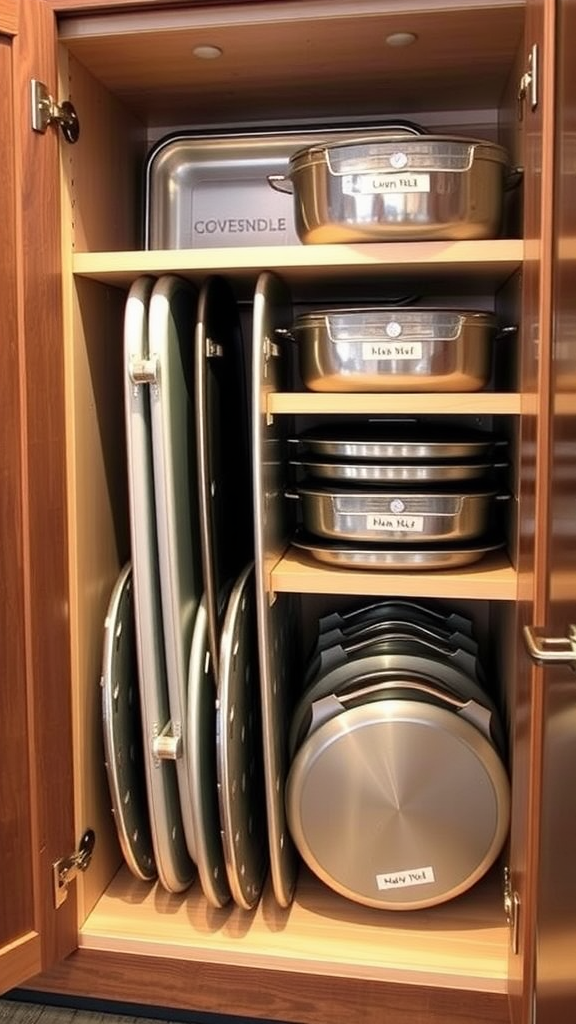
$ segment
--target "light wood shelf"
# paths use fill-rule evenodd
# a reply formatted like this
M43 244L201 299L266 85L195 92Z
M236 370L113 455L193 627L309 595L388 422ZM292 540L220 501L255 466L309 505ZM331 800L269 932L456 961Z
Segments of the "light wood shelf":
M517 393L484 392L464 393L397 393L377 394L355 393L277 393L268 393L266 409L268 414L291 414L394 415L399 414L414 415L416 408L419 416L430 414L455 415L518 415L521 410L521 396Z
M364 282L381 281L383 277L413 281L423 277L443 282L448 274L474 282L481 278L484 287L493 287L503 283L521 266L523 258L523 242L520 238L470 241L369 243L354 245L300 245L269 247L249 247L188 250L147 250L112 252L78 252L73 255L72 270L75 275L126 288L141 274L175 273L199 282L210 273L230 274L235 280L253 283L262 270L275 271L292 284L344 280L353 275Z
M80 948L120 953L141 953L178 959L326 975L504 993L506 988L508 932L501 905L499 872L495 869L461 897L433 908L410 912L383 911L358 905L335 894L302 868L294 900L289 909L280 909L268 887L255 911L245 912L232 905L221 910L210 909L197 884L183 894L169 895L159 887L139 882L123 867L80 929Z
M271 592L283 592L316 594L388 596L423 598L435 598L515 601L518 596L518 576L505 554L498 552L489 553L482 560L467 567L449 570L421 571L422 570L384 572L360 569L345 569L323 565L296 548L290 548L270 572L269 588Z

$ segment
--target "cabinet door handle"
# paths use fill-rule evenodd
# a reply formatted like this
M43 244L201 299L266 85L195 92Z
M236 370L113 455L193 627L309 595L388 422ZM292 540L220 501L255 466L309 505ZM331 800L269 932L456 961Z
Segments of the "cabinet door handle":
M523 632L525 643L530 657L539 664L546 664L553 663L570 665L576 671L576 626L571 624L568 628L568 634L564 637L544 637L538 627L530 626L525 626Z

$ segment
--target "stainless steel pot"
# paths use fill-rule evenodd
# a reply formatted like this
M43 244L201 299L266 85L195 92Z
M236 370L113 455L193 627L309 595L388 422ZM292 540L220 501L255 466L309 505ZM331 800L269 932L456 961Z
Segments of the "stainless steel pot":
M442 489L362 490L358 488L332 487L314 483L298 485L295 493L301 501L303 523L306 530L321 538L361 541L401 542L415 544L434 542L459 542L480 537L487 532L496 492L488 489L464 492L457 490Z
M359 308L313 311L296 318L292 333L298 344L298 360L303 383L309 390L324 392L476 391L486 386L490 378L493 342L497 327L495 316L484 312L407 307Z
M505 179L508 157L504 149L487 141L442 135L413 137L400 136L371 139L360 137L353 141L317 144L298 150L290 157L290 175L269 175L271 186L281 191L293 191L296 231L304 243L321 243L427 239L477 239L495 237L500 233Z

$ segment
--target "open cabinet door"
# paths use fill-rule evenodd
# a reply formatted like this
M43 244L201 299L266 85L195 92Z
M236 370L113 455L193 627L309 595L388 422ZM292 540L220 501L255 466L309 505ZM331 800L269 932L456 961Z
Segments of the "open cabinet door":
M56 51L52 11L38 0L0 0L0 131L2 154L0 170L0 310L2 329L2 363L0 375L0 575L2 590L0 613L0 992L14 987L67 954L76 945L77 925L73 890L56 910L53 863L72 854L75 847L73 793L65 458L65 428L62 308L60 293L60 221L58 155L59 139L52 128L44 136L30 130L30 78L37 78L56 88Z
M576 0L556 0L556 42L557 52L555 139L556 159L555 186L553 306L551 376L551 415L546 606L536 634L545 656L552 653L564 660L555 663L545 660L540 670L544 729L543 733L537 919L535 1019L538 1024L572 1024L576 1015L576 639L569 634L576 627L576 161L576 68L573 55L576 45Z

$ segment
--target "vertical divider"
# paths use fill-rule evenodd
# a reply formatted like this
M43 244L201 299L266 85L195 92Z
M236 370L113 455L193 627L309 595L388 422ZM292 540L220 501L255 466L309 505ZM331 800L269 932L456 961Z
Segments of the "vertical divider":
M291 530L289 503L285 500L288 418L269 416L266 401L270 393L284 390L288 388L290 361L289 344L276 331L291 327L292 309L290 294L282 280L270 272L263 272L257 281L253 308L252 399L253 461L255 533L255 565L265 785L272 885L275 897L280 906L287 907L292 899L297 873L297 855L288 831L285 812L284 791L288 767L288 731L300 662L296 595L271 592L271 571L288 544Z

